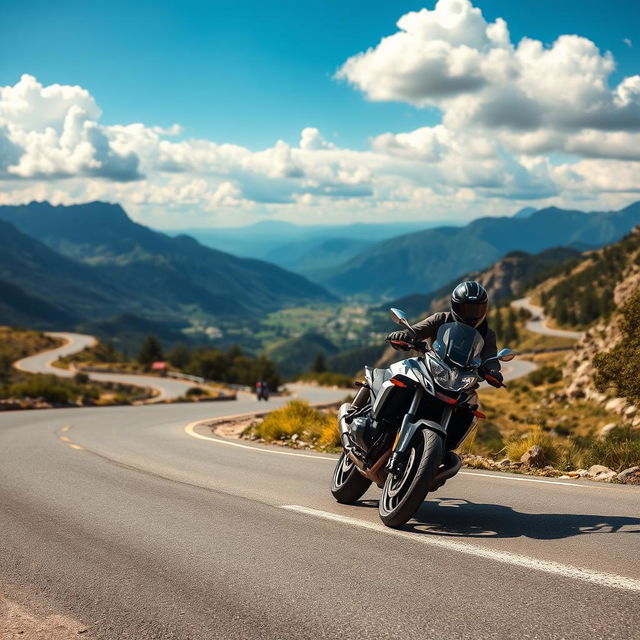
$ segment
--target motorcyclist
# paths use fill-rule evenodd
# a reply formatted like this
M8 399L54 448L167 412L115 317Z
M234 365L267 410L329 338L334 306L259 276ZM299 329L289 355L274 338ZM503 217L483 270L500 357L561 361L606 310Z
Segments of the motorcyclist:
M489 327L486 318L488 303L488 295L483 286L474 281L466 281L457 285L452 292L450 311L435 313L412 326L416 334L412 334L408 330L394 331L387 336L386 341L396 350L410 350L412 343L424 341L430 346L435 337L440 326L452 322L461 322L475 328L484 340L484 344L481 354L482 362L497 355L496 337L495 332ZM498 387L502 386L503 377L500 371L500 361L492 360L487 365L483 365L479 370L480 376L493 386Z
M462 322L475 328L483 338L484 344L481 356L483 362L497 355L496 337L494 331L489 328L486 319L488 303L488 295L483 286L474 281L466 281L457 285L452 292L450 311L435 313L416 324L412 326L415 335L407 330L394 331L387 336L386 340L394 349L408 351L413 343L424 341L430 345L435 338L439 327L446 323L453 322ZM479 370L479 375L492 385L498 387L502 385L503 377L500 371L500 362L493 359L488 366L482 366ZM352 410L356 413L363 408L369 397L369 391L365 388L361 388L352 402Z
M439 327L449 322L461 322L475 328L484 340L484 344L481 354L482 362L497 355L496 334L488 325L486 318L488 303L488 294L482 285L474 281L465 281L456 286L451 295L450 311L435 313L412 326L415 336L407 330L391 332L385 340L396 350L410 350L413 342L424 341L430 346L436 337ZM459 438L466 432L473 418L472 414L465 410L454 410L448 429ZM503 377L500 371L500 361L496 359L478 368L478 374L494 387L502 387ZM442 463L446 466L455 464L455 457L448 453Z

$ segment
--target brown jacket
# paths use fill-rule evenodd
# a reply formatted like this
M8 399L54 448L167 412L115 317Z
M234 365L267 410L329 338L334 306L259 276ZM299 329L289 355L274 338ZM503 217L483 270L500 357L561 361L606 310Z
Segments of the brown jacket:
M426 341L430 346L437 335L439 327L447 323L456 322L451 312L438 312L411 326L417 334L417 340ZM496 336L494 331L488 327L485 319L476 329L480 334L484 340L484 345L481 353L482 361L497 355L497 351ZM500 370L500 362L496 360L489 363L488 368L495 371Z

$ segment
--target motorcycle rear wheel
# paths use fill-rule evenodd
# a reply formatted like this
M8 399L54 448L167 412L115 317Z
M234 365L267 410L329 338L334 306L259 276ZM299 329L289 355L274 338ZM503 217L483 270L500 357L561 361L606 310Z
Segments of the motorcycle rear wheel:
M331 491L336 500L341 503L348 504L353 504L365 493L371 484L370 480L361 475L354 463L344 450L336 465L333 475L331 485Z
M441 436L428 429L421 429L414 437L407 452L408 459L405 471L400 478L396 478L391 475L387 477L379 503L379 514L382 521L385 525L394 528L405 524L416 512L424 501L442 460L444 452L444 445Z

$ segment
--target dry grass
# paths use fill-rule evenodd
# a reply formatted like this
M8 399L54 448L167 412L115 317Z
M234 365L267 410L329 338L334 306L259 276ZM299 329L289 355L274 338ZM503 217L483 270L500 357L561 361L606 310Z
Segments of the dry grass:
M524 454L533 446L539 446L542 450L547 461L554 466L558 464L562 456L562 450L557 438L544 433L542 430L538 429L525 437L510 440L505 447L505 452L510 461L518 462Z
M640 431L626 427L618 427L610 432L605 439L592 442L584 451L582 455L582 463L587 467L593 464L601 464L619 472L624 469L640 464Z
M339 446L340 440L335 413L326 413L311 407L307 402L299 400L293 400L286 405L268 414L262 423L253 426L251 430L254 434L268 442L277 441L291 441L293 436L297 435L299 440L312 444L321 449L329 450Z
M0 326L0 357L10 363L21 358L62 345L64 341L59 339L50 337L41 332L32 330L4 326Z

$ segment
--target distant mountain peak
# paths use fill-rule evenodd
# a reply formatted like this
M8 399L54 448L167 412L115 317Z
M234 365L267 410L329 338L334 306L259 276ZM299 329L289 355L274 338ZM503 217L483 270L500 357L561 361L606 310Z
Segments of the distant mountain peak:
M513 217L519 219L526 218L530 216L537 211L534 207L525 207L517 211L513 216Z

